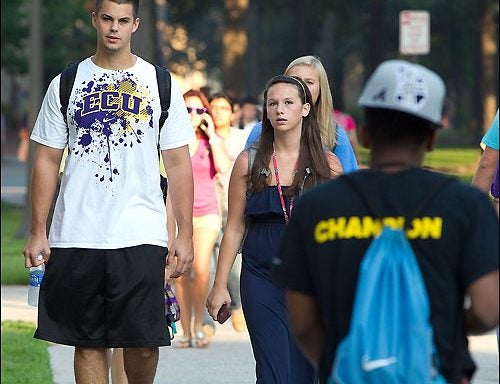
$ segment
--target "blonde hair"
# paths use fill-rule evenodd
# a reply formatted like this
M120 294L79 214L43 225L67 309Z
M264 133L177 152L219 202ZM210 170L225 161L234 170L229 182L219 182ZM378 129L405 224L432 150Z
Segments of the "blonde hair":
M327 146L330 150L336 145L336 124L334 124L333 113L334 113L332 96L326 71L319 58L314 56L304 56L294 59L288 66L285 71L285 76L291 68L301 65L312 66L316 71L318 75L320 90L318 98L314 106L316 111L317 118L320 128L320 132L323 145Z

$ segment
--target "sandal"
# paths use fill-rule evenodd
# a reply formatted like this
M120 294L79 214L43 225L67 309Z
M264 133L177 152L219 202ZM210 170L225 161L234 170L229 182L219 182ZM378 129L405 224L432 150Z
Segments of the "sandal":
M198 348L206 348L210 344L210 340L205 333L206 332L201 331L197 331L196 333L195 331L195 338L191 340L191 343L193 347Z
M192 341L188 338L185 336L184 336L175 341L174 344L174 348L181 349L189 348L193 346Z

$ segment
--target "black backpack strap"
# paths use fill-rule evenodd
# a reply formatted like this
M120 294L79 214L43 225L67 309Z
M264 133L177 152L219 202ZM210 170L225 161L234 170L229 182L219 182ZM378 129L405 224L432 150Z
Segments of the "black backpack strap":
M168 116L168 110L170 106L171 96L171 76L168 70L163 66L158 65L154 64L155 68L158 89L161 107L161 113L159 121L159 132L160 132ZM160 174L160 184L163 194L164 200L166 200L167 193L168 187L168 180ZM161 155L159 144L159 136L158 139L158 147L159 161L163 161Z
M430 191L423 200L419 202L410 214L404 214L405 220L404 228L408 230L410 223L410 219L423 211L439 192L448 184L455 180L450 177L446 177L431 188ZM372 217L381 219L382 217L373 204L365 192L362 185L356 180L354 175L345 174L341 177L359 196L367 208Z
M78 66L80 62L73 62L66 67L62 72L60 76L59 95L61 106L61 112L63 116L65 122L67 123L67 110L70 96L72 91L76 76Z
M156 75L161 106L162 109L161 114L159 121L159 130L161 130L168 116L168 110L170 106L171 96L171 76L168 70L163 66L157 65L155 64Z

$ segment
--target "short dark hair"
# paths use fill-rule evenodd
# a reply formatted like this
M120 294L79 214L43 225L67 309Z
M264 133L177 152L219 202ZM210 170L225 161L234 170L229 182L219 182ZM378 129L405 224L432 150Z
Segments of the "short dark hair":
M366 107L365 110L365 121L367 133L372 144L379 147L402 144L405 145L419 145L426 141L433 133L437 126L429 121L403 112L387 109Z
M139 6L139 0L108 0L118 4L132 4L133 8L133 12L134 18L138 18ZM94 10L97 14L100 9L104 0L96 0L95 3L95 8Z
M209 97L209 102L211 102L215 99L223 99L227 101L230 104L232 112L234 109L234 102L232 98L225 92L220 91L213 94Z
M258 105L259 103L256 97L252 96L249 95L240 100L240 105L249 104L254 105Z

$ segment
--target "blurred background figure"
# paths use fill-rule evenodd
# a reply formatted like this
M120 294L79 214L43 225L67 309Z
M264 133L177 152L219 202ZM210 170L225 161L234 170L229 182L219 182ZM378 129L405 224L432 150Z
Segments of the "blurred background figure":
M241 119L241 105L239 99L233 98L232 97L233 105L233 110L231 118L231 126L238 128L239 128L239 124Z
M184 94L184 99L196 137L189 145L193 171L194 189L193 222L193 237L194 261L191 270L177 279L175 286L176 293L181 309L181 324L184 335L173 343L176 348L198 347L203 348L209 345L210 339L203 330L202 325L203 314L208 291L210 260L221 225L221 218L218 206L215 184L215 176L217 172L223 172L228 169L229 161L225 152L223 140L216 133L210 110L210 105L205 95L201 91L191 90ZM168 223L172 223L169 218Z
M19 142L17 152L17 159L21 162L27 162L29 154L29 133L27 125L27 120L28 118L26 113L22 119L22 123L18 134Z
M334 117L337 124L341 126L345 131L348 137L355 155L358 164L360 163L359 148L357 133L357 126L354 118L350 115L338 109L334 109Z
M241 108L241 117L239 125L239 128L245 130L251 130L257 122L258 123L261 119L261 113L259 110L259 105L258 101L255 97L251 96L247 96L240 102Z
M229 181L234 163L237 157L244 148L250 130L241 130L231 124L234 108L233 102L229 95L221 92L215 94L210 97L210 103L216 132L224 142L226 153L230 160L231 165L226 172L220 172L216 174L216 188L218 196L222 219L222 225L220 233L214 249L214 262L211 269L211 286L213 282L220 244L227 221ZM231 319L233 327L236 331L241 332L246 331L246 324L241 306L240 287L241 258L237 258L232 268L229 279L228 285L232 300L231 307L232 314Z

